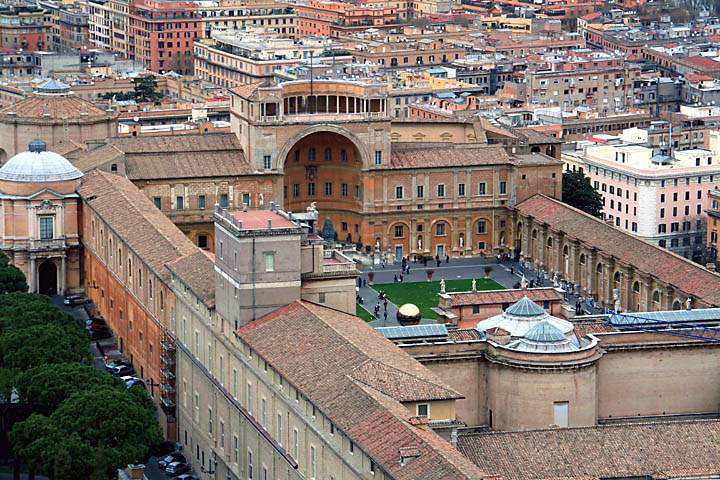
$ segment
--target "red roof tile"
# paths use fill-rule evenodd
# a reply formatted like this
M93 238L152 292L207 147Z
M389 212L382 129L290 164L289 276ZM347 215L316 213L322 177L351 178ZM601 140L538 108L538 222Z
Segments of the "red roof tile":
M268 210L250 210L246 211L235 211L230 213L234 218L242 223L242 230L255 230L278 229L291 229L300 228L296 224L287 219L276 212ZM268 227L269 220L271 223L271 228Z
M553 301L560 301L562 298L558 292L553 288L547 287L542 288L499 290L493 290L487 291L448 293L451 297L451 306L474 305L501 304L507 303L511 304L521 300L525 295L534 302Z
M538 194L517 205L517 209L524 215L531 216L538 222L547 224L554 230L563 231L567 235L597 249L601 255L611 256L621 263L632 266L639 271L652 276L662 283L673 286L684 294L692 296L710 306L720 306L720 276L691 261L662 248L653 245L613 227L590 215L552 198Z

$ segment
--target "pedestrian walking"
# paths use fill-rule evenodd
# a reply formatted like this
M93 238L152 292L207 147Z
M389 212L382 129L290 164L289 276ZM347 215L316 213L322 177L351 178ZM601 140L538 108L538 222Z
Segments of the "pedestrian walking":
M397 283L398 282L398 278L397 274L394 274L394 283Z
M446 263L449 263L450 259L450 256L448 255L446 255Z
M387 298L384 298L384 310L387 311L388 306L388 302Z
M387 319L388 313L386 309L384 312L384 321L387 322Z
M403 282L404 278L402 272L399 276L399 281L402 282Z

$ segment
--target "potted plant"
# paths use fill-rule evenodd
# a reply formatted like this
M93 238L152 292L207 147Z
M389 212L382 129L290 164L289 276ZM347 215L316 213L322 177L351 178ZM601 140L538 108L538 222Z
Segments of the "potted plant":
M429 269L427 270L426 271L427 280L429 283L432 279L432 275L433 277L434 270L430 269Z
M493 270L493 267L489 266L485 266L484 268L485 278L490 278L490 275Z

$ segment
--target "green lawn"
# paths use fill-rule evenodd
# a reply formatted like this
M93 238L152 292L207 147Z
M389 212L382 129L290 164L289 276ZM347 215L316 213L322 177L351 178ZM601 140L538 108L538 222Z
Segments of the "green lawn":
M389 301L399 307L404 304L409 303L415 304L421 311L422 318L436 319L437 315L430 309L438 305L438 294L440 290L440 280L429 282L404 282L380 284L373 285L372 288L378 291L382 290L387 294ZM471 291L472 279L445 280L447 292L464 291ZM503 286L491 279L486 279L482 278L477 280L476 286L477 290L491 290L504 289Z
M367 322L375 321L375 317L362 306L360 304L356 304L356 316L360 317L362 319Z

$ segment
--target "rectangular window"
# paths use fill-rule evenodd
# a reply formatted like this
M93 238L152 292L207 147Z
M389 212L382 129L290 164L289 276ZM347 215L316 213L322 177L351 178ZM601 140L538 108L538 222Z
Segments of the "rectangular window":
M403 225L396 225L394 230L395 236L395 238L403 238L404 234L404 230Z
M221 195L220 193L219 203L222 208L227 208L229 204L228 195L227 193L222 193Z
M348 196L348 184L346 183L342 183L341 186L341 196L346 197Z
M421 417L429 417L429 408L430 410L429 404L425 403L421 404L417 404L416 407L416 416Z
M284 443L283 440L282 417L282 414L278 412L277 416L276 431L276 439L281 446Z
M445 224L444 222L440 222L436 224L436 236L444 236L445 234Z
M176 209L180 210L184 208L184 197L182 196L177 196L176 199Z
M438 184L437 187L437 196L441 198L445 196L445 185L443 184Z
M478 234L485 234L486 232L486 222L485 220L481 220L479 221L478 222L478 228L477 230Z
M554 425L561 428L567 428L569 423L569 403L565 401L565 402L553 402L554 421Z
M458 196L463 197L461 196L465 196L465 185L464 183L460 183L459 185L458 183Z
M501 181L499 185L500 190L500 194L502 195L507 193L507 182L503 181Z
M308 158L311 162L312 161L316 160L316 149L314 148L310 148L308 151Z
M194 394L194 420L196 423L199 422L199 395L196 391Z
M248 480L253 480L253 456L252 452L248 449Z
M248 193L243 193L242 196L242 204L245 205L249 206L250 204L250 194ZM225 201L227 204L227 199ZM221 199L222 201L222 197L221 195Z
M310 478L313 480L317 479L316 451L315 446L311 445L310 448Z
M225 445L225 426L223 421L222 420L219 422L220 432L220 437L219 441L220 445L220 448L224 449Z
M299 433L297 429L293 429L293 458L298 459L299 457Z
M417 188L417 197L420 198L424 198L424 186L422 185L418 185Z
M234 367L233 370L233 376L232 391L233 397L237 399L238 383L237 371Z
M396 190L395 195L396 193L396 199L402 199L403 197L403 186L396 186Z
M205 195L199 195L197 198L197 208L200 209L205 209L206 207L206 199Z
M268 272L274 272L275 270L275 258L274 253L270 252L264 254L265 260L265 271Z
M315 183L313 182L309 182L308 185L308 196L315 196Z
M49 216L39 217L40 225L40 240L51 240L54 236L53 228L53 224L54 218Z
M382 151L375 151L375 165L381 165L382 163Z
M298 184L293 184L293 197L299 197L300 195L300 185Z
M233 437L233 446L234 462L235 464L239 463L239 438L236 434Z
M478 194L481 195L485 195L486 193L486 183L484 182L480 182L478 185Z
M325 196L332 196L332 183L328 182L325 182L324 187Z
M156 197L158 196L154 197L153 198L153 202L156 208L161 209L161 197Z
M252 385L249 381L247 384L246 391L246 408L248 412L252 414L253 408L252 401L253 403L252 389Z
M272 166L271 156L269 155L265 155L263 159L263 166L264 170L270 170Z

